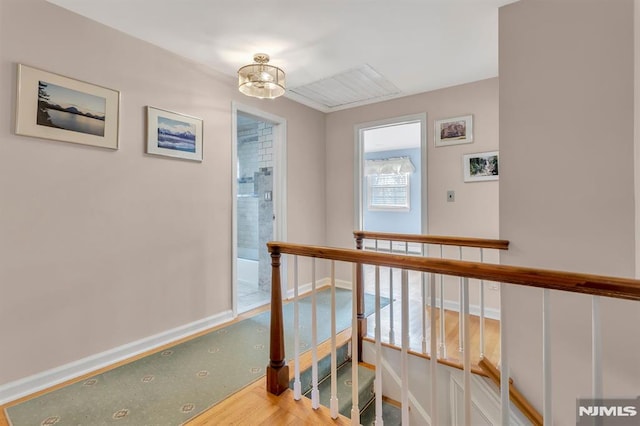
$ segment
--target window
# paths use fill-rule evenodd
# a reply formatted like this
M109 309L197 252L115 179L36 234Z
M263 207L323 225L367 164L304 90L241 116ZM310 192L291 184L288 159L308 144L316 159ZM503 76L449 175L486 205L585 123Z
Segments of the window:
M409 173L395 173L393 174L376 174L368 176L368 210L408 210L410 206Z
M416 170L409 157L398 157L375 160L365 160L365 175L367 176L368 196L368 210L410 210L410 174Z

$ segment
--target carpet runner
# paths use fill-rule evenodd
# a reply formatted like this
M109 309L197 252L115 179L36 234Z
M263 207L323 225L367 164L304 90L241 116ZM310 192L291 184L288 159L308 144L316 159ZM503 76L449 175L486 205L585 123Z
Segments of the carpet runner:
M122 425L181 425L230 395L263 376L268 362L270 312L265 312L100 374L4 409L12 426L41 425L96 425L116 423ZM317 292L318 342L326 340L330 337L330 290ZM300 350L305 351L311 347L311 297L300 299ZM337 329L341 331L351 326L351 291L337 289L336 294ZM293 302L283 308L285 328L285 352L289 358L293 356ZM374 297L366 293L365 304L367 315L373 313ZM382 303L384 307L389 301L383 298Z

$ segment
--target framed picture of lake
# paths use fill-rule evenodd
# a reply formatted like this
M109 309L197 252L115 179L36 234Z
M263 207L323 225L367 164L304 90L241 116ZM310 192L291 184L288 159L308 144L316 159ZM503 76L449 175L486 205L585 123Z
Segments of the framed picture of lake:
M439 120L436 120L434 124L435 133L434 138L436 147L448 146L453 145L472 143L473 141L473 115L468 115L466 116L462 116Z
M490 151L492 152L487 152L472 154L467 154L463 156L464 181L469 182L487 181L499 179L499 156L498 151Z
M202 161L203 157L202 149L203 145L203 123L202 119L178 113L147 106L147 153L198 161Z
M118 149L120 91L110 89L27 66L18 63L18 72L16 112L16 134L113 149Z

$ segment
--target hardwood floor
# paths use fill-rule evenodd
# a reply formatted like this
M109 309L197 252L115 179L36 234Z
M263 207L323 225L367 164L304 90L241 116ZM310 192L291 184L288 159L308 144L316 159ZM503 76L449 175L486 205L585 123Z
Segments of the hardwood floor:
M279 396L270 395L266 390L265 377L249 385L187 423L189 426L212 425L321 425L333 424L340 425L350 425L350 420L342 416L335 420L331 419L329 410L324 407L313 410L309 399L303 398L299 401L294 401L292 391L287 391ZM420 293L420 287L410 286L410 345L412 350L418 353L422 353L422 326L421 311L422 305L416 295ZM454 365L459 362L458 341L458 312L446 311L445 318L445 331L447 351L446 362ZM143 357L165 349L179 342L174 342L161 348L145 353L98 371L86 375L10 403L0 407L0 426L10 426L4 414L4 408L35 397ZM499 321L485 319L485 356L495 364L499 361ZM479 358L479 318L471 316L472 364L476 365ZM401 338L400 300L398 293L395 297L394 307L398 309L393 320L397 343ZM388 321L390 308L387 307L381 311L382 327L383 342L389 343L388 334L389 326ZM268 309L268 305L239 316L234 322L242 320ZM350 337L350 331L346 330L338 336L339 344L347 341ZM301 366L310 365L310 352L301 357ZM319 354L328 353L329 344L325 341L319 349ZM368 332L373 337L374 329L373 318L369 318ZM211 331L206 331L182 340L185 341ZM293 364L289 373L293 375ZM437 322L435 329L440 330ZM426 330L429 339L430 330Z
M419 274L413 275L409 274L409 332L410 350L416 353L424 354L429 352L430 346L431 327L428 325L424 333L426 341L426 351L423 351L423 332L421 292L421 283ZM457 311L445 310L444 326L445 358L440 353L438 358L453 364L462 364L462 354L459 350L459 328L460 316ZM500 360L500 321L484 317L484 357L490 360L494 365L498 365ZM480 317L470 314L471 363L476 368L481 355L480 344ZM401 285L395 284L393 295L394 316L393 320L394 328L395 346L399 346L402 339L401 296ZM383 343L391 344L390 337L390 319L391 307L387 306L381 310L381 335ZM365 281L365 291L371 294L375 293L374 268L365 269L364 273ZM381 268L381 296L391 298L388 288L388 268ZM368 317L367 334L372 340L375 335L375 317ZM440 343L440 311L436 309L436 323L433 327L436 331L436 338ZM425 309L427 319L430 315L430 309ZM395 282L399 284L399 277Z
M310 399L303 397L298 402L294 400L292 391L288 390L279 396L274 396L266 391L266 380L264 377L231 396L187 423L188 426L214 425L320 425L334 424L339 425L350 425L350 419L340 415L336 420L331 418L329 409L321 406L317 411L312 409ZM300 356L300 367L302 371L311 366L311 352L307 351ZM321 358L331 352L330 340L318 345L318 353ZM350 330L345 330L336 336L337 345L341 346L350 339ZM294 363L290 361L289 366L290 379L294 378Z
M312 409L310 399L304 397L297 401L293 400L293 392L289 389L279 396L275 396L267 392L265 379L264 377L226 399L186 424L190 426L215 425L327 425L331 424L340 425L351 425L350 420L344 416L340 416L335 420L331 418L329 409L321 406L318 410Z
M454 364L462 364L462 354L459 350L458 332L459 328L459 312L445 310L445 328L446 356L438 355L438 359L443 359ZM422 347L422 322L419 302L410 305L410 350L416 353L429 354L430 345L431 327L426 329L426 352ZM500 360L500 336L499 321L485 318L485 338L484 357L490 360L496 366ZM471 314L470 318L471 360L472 366L477 367L481 356L480 345L480 318ZM394 318L395 328L395 344L390 341L389 332L390 327L388 322L389 308L387 307L381 313L382 325L381 330L382 342L394 346L400 346L402 332L400 319ZM367 328L367 336L373 341L374 337L375 318L369 317ZM437 321L435 327L438 343L440 336L440 312L436 311ZM425 312L430 315L428 308Z
M215 425L329 425L351 425L350 420L342 415L337 419L331 419L329 410L322 406L317 410L312 410L310 400L304 397L299 401L295 401L290 390L277 397L266 392L266 379L262 378L218 404L186 424L190 426ZM445 319L447 340L447 364L452 365L458 364L458 312L446 311ZM499 321L485 319L485 342L490 351L485 350L485 355L495 363L499 358ZM471 316L471 326L472 346L477 349L472 350L472 365L477 368L479 357L479 317ZM421 352L422 330L420 321L411 322L411 347L416 352ZM301 356L301 370L311 365L310 351ZM338 346L350 339L350 329L337 335ZM410 316L420 319L420 303L413 303ZM319 348L320 357L329 352L330 346L326 341ZM368 330L373 334L373 319L369 318ZM388 343L388 325L382 329L387 338L382 340ZM293 377L293 363L290 363L290 377ZM399 326L395 331L399 333Z

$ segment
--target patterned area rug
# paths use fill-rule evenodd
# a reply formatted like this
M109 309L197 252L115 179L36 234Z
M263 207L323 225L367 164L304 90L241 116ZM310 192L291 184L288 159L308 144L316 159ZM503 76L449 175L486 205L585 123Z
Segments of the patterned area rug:
M268 361L270 312L265 312L114 369L5 409L10 425L105 425L115 423L122 425L180 425L264 375ZM330 338L330 291L324 290L317 293L318 340L323 341ZM351 326L351 292L339 288L336 293L337 330L341 331ZM311 297L306 297L300 300L300 331L301 351L309 350L311 339ZM293 302L283 306L286 338L285 349L288 357L293 357ZM374 297L366 293L365 302L367 315L373 312ZM381 304L385 307L389 300L383 298Z

